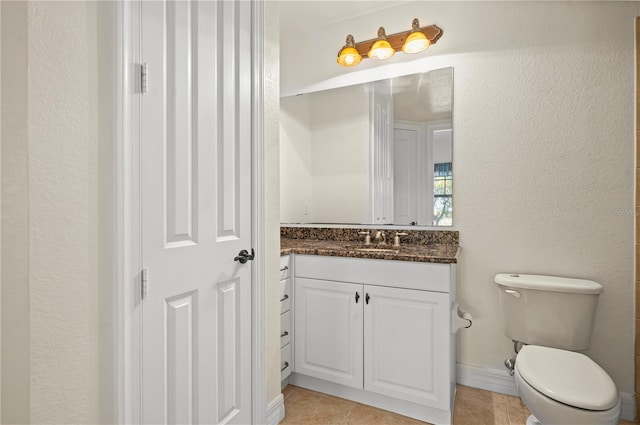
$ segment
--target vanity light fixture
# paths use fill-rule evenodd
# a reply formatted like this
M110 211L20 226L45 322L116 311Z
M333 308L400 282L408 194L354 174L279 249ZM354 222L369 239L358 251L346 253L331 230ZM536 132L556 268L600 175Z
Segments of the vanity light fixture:
M353 66L358 64L363 58L355 48L355 44L353 36L350 33L346 38L346 44L341 50L338 55L337 61L340 65L345 66Z
M369 58L381 60L386 59L394 55L395 51L387 40L385 32L384 27L380 27L378 30L378 38L372 46L367 55Z
M412 32L410 33L402 47L402 52L412 54L420 52L424 50L430 46L431 42L420 30L419 26L419 22L417 18L414 18L412 22Z
M346 43L338 54L337 63L343 66L353 66L358 64L363 58L382 59L386 59L392 56L396 52L401 51L411 54L421 52L431 45L436 43L442 35L444 31L435 25L421 27L417 18L412 20L412 29L407 31L390 35L387 36L383 27L379 28L377 38L356 43L351 34L347 36Z

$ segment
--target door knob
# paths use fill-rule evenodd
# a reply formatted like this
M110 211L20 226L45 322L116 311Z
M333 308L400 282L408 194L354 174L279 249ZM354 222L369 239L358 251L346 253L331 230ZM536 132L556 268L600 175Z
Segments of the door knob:
M253 248L252 247L251 254L249 254L247 250L241 250L239 254L234 259L234 261L238 261L242 264L245 264L247 261L252 260L255 258L255 253Z

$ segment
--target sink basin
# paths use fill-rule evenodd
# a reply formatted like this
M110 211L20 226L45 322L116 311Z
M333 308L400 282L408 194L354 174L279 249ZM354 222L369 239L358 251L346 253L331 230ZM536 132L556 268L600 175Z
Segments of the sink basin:
M397 253L400 251L396 249L380 248L355 248L356 251L367 252L382 252Z
M389 245L383 247L372 245L345 245L345 248L355 251L377 253L375 252L384 253L398 253L400 250Z

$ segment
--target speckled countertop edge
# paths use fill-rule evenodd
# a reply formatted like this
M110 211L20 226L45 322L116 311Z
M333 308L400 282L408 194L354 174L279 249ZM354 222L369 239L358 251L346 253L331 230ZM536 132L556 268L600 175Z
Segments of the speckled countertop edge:
M281 238L281 255L297 254L304 255L336 256L340 257L374 259L431 263L452 264L457 263L460 247L456 244L401 244L400 248L396 249L391 245L384 246L385 249L391 249L395 251L386 251L376 252L356 250L360 248L373 248L377 245L364 246L361 242L320 239Z

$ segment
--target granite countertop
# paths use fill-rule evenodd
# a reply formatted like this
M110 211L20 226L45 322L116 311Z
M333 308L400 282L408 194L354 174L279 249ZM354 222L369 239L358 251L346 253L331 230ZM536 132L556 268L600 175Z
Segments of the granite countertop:
M402 243L398 249L391 244L381 246L376 244L365 245L361 242L353 241L310 239L297 239L281 238L281 255L295 254L310 255L335 256L343 257L377 259L404 261L436 263L450 264L457 263L459 248L458 244L443 243L439 244L420 244ZM366 251L372 248L384 248L386 251Z

